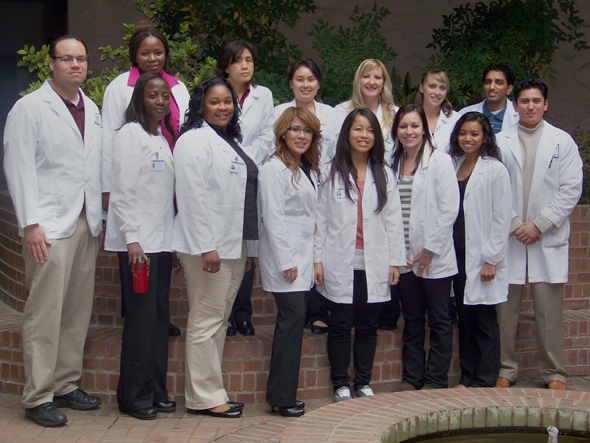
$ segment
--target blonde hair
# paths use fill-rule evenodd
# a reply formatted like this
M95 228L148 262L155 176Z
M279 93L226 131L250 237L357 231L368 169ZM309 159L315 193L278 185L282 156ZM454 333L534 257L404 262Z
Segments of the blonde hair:
M395 105L392 93L392 85L390 77L384 65L380 60L374 59L367 59L362 62L357 69L354 77L352 95L348 109L348 113L357 108L363 109L367 107L361 91L360 81L362 76L366 71L377 67L381 68L383 79L383 87L379 96L379 103L381 104L383 112L383 122L386 130L383 134L384 139L388 138L391 129L395 112Z
M300 107L288 107L276 121L274 128L276 149L273 155L284 163L288 168L293 170L292 182L298 181L301 175L301 169L298 162L287 146L284 136L295 117L301 118L314 132L309 149L301 155L301 162L310 166L311 170L320 173L319 163L321 142L322 138L321 131L321 124L318 118L307 109Z
M424 84L429 76L433 76L434 79L440 82L445 84L447 88L447 95L445 99L441 105L441 109L446 116L449 117L453 111L453 107L448 98L448 94L450 91L450 82L448 76L444 70L436 69L432 69L425 72L422 77L420 83L424 88ZM419 87L416 95L415 102L423 106L424 102L423 94L421 93Z

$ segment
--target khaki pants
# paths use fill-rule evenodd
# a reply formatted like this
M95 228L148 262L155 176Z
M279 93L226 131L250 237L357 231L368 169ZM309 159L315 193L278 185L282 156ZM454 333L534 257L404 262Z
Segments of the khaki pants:
M539 361L539 373L546 384L551 380L567 381L567 374L562 365L564 333L563 318L564 284L535 283L531 285L533 297L535 315L537 346ZM518 367L518 362L515 351L515 342L524 285L510 285L507 302L497 305L498 320L500 327L501 357L501 364L499 376L515 381L517 377Z
M227 328L227 321L232 309L233 303L241 283L244 272L246 259L246 247L244 242L242 249L242 258L234 260L221 260L221 270L214 274L202 270L203 265L202 257L178 253L184 269L189 307L186 340L186 361L185 406L190 409L210 409L224 404L229 398L223 386L222 373L222 360Z
M26 383L23 394L23 403L26 408L31 408L53 400L54 395L64 395L78 388L76 383L82 376L83 350L91 315L93 302L96 259L99 250L98 239L92 236L87 224L85 214L80 214L74 234L70 238L51 240L52 244L47 247L49 259L42 264L38 264L30 257L23 239L23 254L26 272L26 283L29 293L23 316L23 345Z

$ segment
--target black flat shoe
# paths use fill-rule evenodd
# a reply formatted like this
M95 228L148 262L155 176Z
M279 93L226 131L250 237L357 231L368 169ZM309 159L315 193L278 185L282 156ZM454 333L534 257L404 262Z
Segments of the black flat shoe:
M229 336L235 336L237 332L236 329L235 323L231 321L228 321L228 325L226 335Z
M171 323L169 323L169 329L168 333L169 337L178 337L181 335L181 331L178 327Z
M305 414L305 410L297 406L286 407L276 406L277 410L275 411L275 406L271 406L271 411L273 412L279 412L281 416L286 417L299 417Z
M302 409L305 408L305 402L303 401L297 400L296 399L295 404L297 407Z
M239 418L242 414L242 410L231 409L221 412L214 412L209 409L196 410L187 408L187 412L192 413L198 413L207 415L220 418Z
M153 405L157 412L167 413L171 413L176 411L176 402L172 401L164 401L162 402L157 402Z
M244 408L244 404L242 403L230 401L226 402L231 409L236 410L241 410Z
M251 336L255 334L255 330L251 322L249 321L243 321L241 322L237 322L236 326L239 333L246 336Z
M328 332L328 327L325 326L313 325L311 327L311 332L315 334L320 335L324 334Z
M157 413L158 411L154 408L144 408L136 410L131 410L120 405L118 410L132 417L142 420L153 420L157 418Z

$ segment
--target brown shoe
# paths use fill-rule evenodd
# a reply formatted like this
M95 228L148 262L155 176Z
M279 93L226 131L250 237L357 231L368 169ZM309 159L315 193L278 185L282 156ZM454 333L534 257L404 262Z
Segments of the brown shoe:
M567 389L564 383L558 380L550 380L548 383L548 389L555 390L567 390Z
M498 377L495 387L505 388L509 388L513 383L508 379L504 377Z
M402 382L396 387L391 391L394 392L398 392L413 391L417 389L412 385L411 384L406 382Z

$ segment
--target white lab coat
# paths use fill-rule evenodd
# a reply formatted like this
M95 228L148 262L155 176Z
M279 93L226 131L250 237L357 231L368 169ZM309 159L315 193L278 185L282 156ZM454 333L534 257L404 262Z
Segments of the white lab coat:
M125 123L125 113L130 102L134 88L133 86L128 86L129 72L126 72L115 78L107 87L104 94L102 110L103 116L103 130L102 163L101 178L102 192L110 192L112 188L114 180L113 175L113 164L112 164L114 141L116 133ZM180 126L182 126L190 98L189 92L184 84L179 80L172 89L171 93L175 100L179 108L180 120Z
M518 112L514 110L513 102L509 99L507 99L507 107L505 112L501 130L505 131L519 121L519 116ZM476 104L468 106L458 111L460 117L461 116L468 112L478 112L483 113L483 106L485 100Z
M113 160L114 182L110 195L107 229L105 241L105 250L126 252L128 244L138 242L145 253L171 252L172 231L174 216L173 198L174 192L174 171L172 154L167 141L161 134L154 136L146 132L139 123L128 123L119 130L115 138L115 147Z
M314 186L302 170L298 180L294 180L293 173L280 159L273 157L261 168L258 178L259 182L260 227L259 259L262 284L265 291L278 293L304 291L309 291L313 284L314 275L313 246L317 201L318 175L312 170L310 175L315 185ZM292 283L285 282L283 271L296 267L298 271L297 279Z
M432 259L428 276L424 270L422 277L428 279L438 279L452 276L458 273L453 238L453 226L458 214L460 199L460 193L451 157L435 148L432 152L426 147L420 164L415 174L412 187L410 220L409 224L410 258L412 258L425 248L435 254ZM418 262L413 269L415 273L418 269ZM394 171L396 182L398 173Z
M457 122L461 116L458 112L454 111L447 117L441 108L434 134L431 134L434 146L442 152L448 153L450 146L450 140L452 132Z
M328 299L337 303L352 304L353 298L354 263L358 216L357 211L358 194L355 185L351 190L352 202L346 195L342 178L337 174L333 183L329 178L329 165L322 169L322 180L328 179L320 185L316 220L317 228L314 241L314 261L323 265L324 286L317 285L316 289ZM385 166L387 181L387 203L379 213L374 213L378 203L377 190L372 173L371 168L367 167L362 202L364 251L364 256L369 304L390 301L389 266L403 266L406 262L400 199L391 169Z
M506 301L508 292L508 268L506 256L512 215L510 180L507 168L499 161L490 157L484 158L479 157L467 184L463 203L465 222L466 281L464 299L465 305L474 305L478 304L491 305L498 304ZM481 270L486 262L496 267L496 275L494 279L488 282L481 282ZM464 157L454 166L458 173Z
M241 258L242 248L244 206L247 177L247 167L235 150L224 140L204 121L202 127L188 131L178 138L174 151L174 159L176 183L176 195L178 210L174 223L172 246L173 250L191 255L197 255L216 250L221 259L237 259Z
M60 239L70 237L74 232L85 202L87 223L93 236L98 236L102 228L100 173L101 151L101 116L96 105L82 92L85 109L84 140L70 112L59 95L50 86L51 80L46 80L40 88L17 101L8 115L4 132L4 170L17 217L20 237L24 237L24 227L39 223L49 239Z
M338 137L340 132L341 124L339 126L339 118L338 114L332 106L314 101L315 109L315 114L320 122L322 135L321 152L321 156L320 161L321 165L328 163L335 156ZM287 108L296 106L296 101L294 98L291 102L280 104L275 107L275 118L273 125Z
M243 139L240 145L249 156L255 160L256 164L260 167L265 160L268 159L274 150L274 133L273 129L274 119L274 106L272 92L267 88L259 85L255 86L251 85L249 94L244 101L239 120Z
M512 185L512 216L518 216L522 221L532 221L542 214L550 220L556 227L542 234L538 242L530 246L525 246L511 234L507 258L510 269L510 284L524 284L527 276L527 259L528 261L528 282L533 283L543 282L550 283L566 283L568 279L568 243L570 231L569 216L577 204L581 196L583 179L582 164L577 145L568 133L551 125L545 121L543 132L537 151L527 210L527 220L524 220L522 157L517 124L497 135L497 142L502 151L502 156L510 174Z
M383 116L383 109L380 102L377 112L376 116L380 124L381 129L384 137L385 149L385 154L384 158L387 159L391 158L392 153L394 144L392 135L391 134L392 127L387 127L384 121ZM337 126L341 128L344 121L350 112L349 109L351 101L349 100L336 105L334 109L337 111L339 120ZM392 122L395 117L395 115L392 115ZM396 112L397 111L398 107L395 107Z

